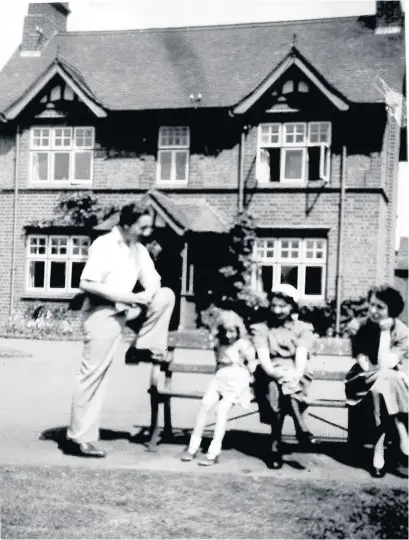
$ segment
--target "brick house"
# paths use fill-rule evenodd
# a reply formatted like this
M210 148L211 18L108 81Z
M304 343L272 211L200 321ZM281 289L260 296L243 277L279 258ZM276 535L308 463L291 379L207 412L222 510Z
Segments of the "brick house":
M401 318L407 325L408 323L408 277L409 237L401 237L399 248L396 253L394 273L394 285L397 290L399 290L405 300L406 306L402 314Z
M172 285L179 298L176 323L183 327L194 324L195 295L218 265L224 237L238 210L246 208L256 217L259 237L255 250L259 263L254 275L255 286L268 289L283 280L295 285L307 303L336 297L337 289L343 298L362 296L372 284L394 280L394 238L397 192L397 173L402 137L401 129L386 110L384 97L376 87L380 76L395 92L404 89L404 51L403 18L399 2L378 2L375 16L223 26L99 32L67 32L68 3L30 4L25 21L21 45L0 74L0 253L3 275L0 285L0 320L30 305L67 303L75 294L90 239L82 230L26 228L36 220L51 218L60 194L81 191L95 194L101 203L121 205L142 198L153 211L164 246L161 265L165 280ZM95 233L110 229L118 216L114 214Z

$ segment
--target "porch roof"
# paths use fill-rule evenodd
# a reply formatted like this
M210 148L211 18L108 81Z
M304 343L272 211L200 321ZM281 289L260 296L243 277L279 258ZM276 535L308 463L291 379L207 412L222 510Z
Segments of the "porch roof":
M223 218L204 198L187 200L186 199L180 200L172 198L157 190L151 190L142 199L141 203L156 210L166 223L177 232L177 234L182 235L187 232L198 232L223 233L228 231L228 224ZM95 230L102 231L107 231L117 224L119 219L119 210L94 228Z

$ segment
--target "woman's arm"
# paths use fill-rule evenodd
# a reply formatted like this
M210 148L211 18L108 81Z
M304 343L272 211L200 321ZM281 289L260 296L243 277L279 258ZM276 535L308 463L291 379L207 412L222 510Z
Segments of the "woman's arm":
M268 328L263 324L255 324L250 326L251 339L257 354L257 359L262 368L265 372L268 375L275 378L276 374L272 367L272 363L270 357L270 353L268 337Z
M257 356L257 357L262 368L265 372L265 373L271 377L276 378L277 374L275 370L273 368L272 363L270 359L270 354L268 348L262 347L264 348L257 348L256 346Z
M305 371L307 363L308 357L308 350L303 346L299 346L296 348L295 361L295 376L298 380L301 379Z
M400 321L395 321L395 330L390 332L390 344L388 341L389 348L386 353L383 353L386 357L384 361L388 368L392 369L401 364L406 360L408 360L408 330L406 326L400 323ZM386 343L384 346L386 351ZM381 332L381 338L382 336L382 330Z
M379 369L386 369L390 368L391 352L391 330L393 323L393 319L387 318L379 323L380 329L380 338L378 352L378 363Z
M367 356L363 354L359 354L356 359L357 362L360 366L363 371L369 371L371 364L368 357Z

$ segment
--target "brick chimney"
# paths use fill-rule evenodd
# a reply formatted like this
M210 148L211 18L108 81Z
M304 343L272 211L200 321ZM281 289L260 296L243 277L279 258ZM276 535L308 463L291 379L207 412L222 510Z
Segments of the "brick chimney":
M57 2L53 3L30 3L28 7L28 13L24 20L23 37L20 52L21 55L40 55L41 51L52 36L57 32L62 32L66 31L67 22L67 18L70 12L67 2Z
M376 1L376 23L375 34L396 34L401 32L403 24L403 13L401 3L400 1Z

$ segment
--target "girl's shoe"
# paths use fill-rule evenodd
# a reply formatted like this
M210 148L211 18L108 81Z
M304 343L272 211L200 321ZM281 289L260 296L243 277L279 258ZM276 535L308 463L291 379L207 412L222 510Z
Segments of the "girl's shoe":
M204 456L206 457L199 462L198 461L198 465L203 466L210 466L215 464L219 462L219 456L212 457Z
M195 452L193 453L188 450L187 449L183 455L182 454L181 461L186 462L190 462L194 460L196 458L197 452Z

